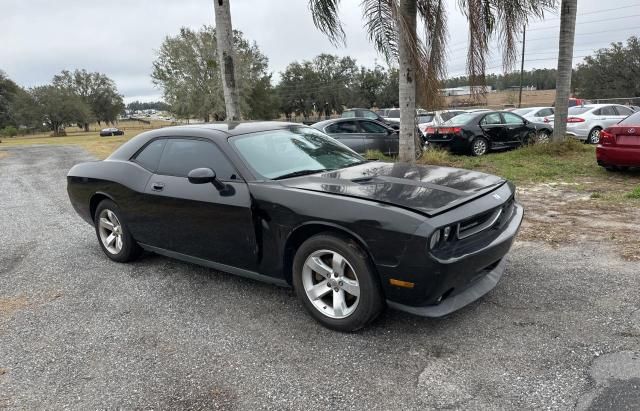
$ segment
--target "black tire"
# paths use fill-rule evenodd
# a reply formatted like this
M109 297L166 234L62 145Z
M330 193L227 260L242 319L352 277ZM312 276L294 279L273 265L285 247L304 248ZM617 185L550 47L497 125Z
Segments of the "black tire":
M130 233L126 225L123 221L122 214L116 203L111 200L105 199L98 204L94 217L94 225L98 242L104 253L111 259L118 262L127 262L135 260L141 254L142 250ZM104 213L110 212L114 214L119 222L119 236L122 244L121 249L115 252L111 249L107 248L101 237L100 226L100 217Z
M376 319L385 307L384 299L378 276L365 251L352 238L332 233L321 233L306 240L298 249L294 258L292 270L293 276L293 285L298 297L311 316L325 327L342 332L352 332L364 327ZM336 253L343 257L352 270L359 286L359 297L353 311L346 318L333 318L328 314L320 311L311 300L304 287L303 272L307 260L312 254L327 251ZM322 298L329 298L333 301L333 290L329 287L329 295ZM315 271L312 275L319 276Z
M620 171L619 170L619 168L615 166L604 166L605 170L612 172Z
M589 133L586 140L585 141L586 144L598 144L600 139L600 133L603 129L600 127L594 127Z
M545 144L549 142L551 138L551 132L547 130L540 130L536 135L534 140L536 144Z
M471 154L474 156L481 156L486 154L489 150L489 143L487 139L483 137L477 137L472 140L470 147Z

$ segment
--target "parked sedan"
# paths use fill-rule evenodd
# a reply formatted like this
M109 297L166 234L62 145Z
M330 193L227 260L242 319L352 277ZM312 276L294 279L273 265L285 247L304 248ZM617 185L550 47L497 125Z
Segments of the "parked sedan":
M368 109L356 108L351 108L353 109L348 109L342 112L341 117L344 118L350 118L361 117L377 121L395 129L399 129L399 122L392 121L388 121L386 118L382 117L377 113L373 111Z
M419 114L417 117L417 121L418 127L423 136L427 135L426 134L426 129L431 126L436 126L440 125L454 117L461 114L466 112L462 110L440 110L434 112Z
M600 139L596 151L597 163L608 170L613 171L621 169L626 169L630 167L640 167L640 111L628 117L616 125L608 127L600 132Z
M132 261L144 250L238 275L293 288L310 315L329 328L350 332L369 324L387 306L428 317L444 316L465 306L493 289L505 270L507 255L522 221L523 209L514 199L515 186L499 177L467 170L402 163L371 162L316 129L291 123L259 122L171 127L145 132L121 146L106 160L75 165L67 175L69 199L80 216L94 227L99 245L107 257L118 262Z
M529 107L527 108L520 108L512 110L511 112L517 114L530 121L535 123L539 123L548 122L549 118L553 119L554 113L554 107Z
M603 129L616 124L628 116L635 112L627 106L611 104L590 104L588 105L570 107L568 111L567 124L567 134L571 135L590 144L598 144L600 137L600 133Z
M377 121L364 118L345 118L321 121L312 125L312 126L339 141L358 153L363 154L368 150L376 150L390 156L398 155L399 149L399 136L397 130Z
M105 136L109 136L124 135L124 131L121 130L117 128L105 128L100 131L100 136L104 137Z
M441 126L428 128L426 139L428 143L438 146L447 147L454 151L463 152L468 152L475 156L481 156L492 150L502 149L521 146L536 141L538 134L538 127L520 116L510 112L486 112L482 111L462 114L454 117Z

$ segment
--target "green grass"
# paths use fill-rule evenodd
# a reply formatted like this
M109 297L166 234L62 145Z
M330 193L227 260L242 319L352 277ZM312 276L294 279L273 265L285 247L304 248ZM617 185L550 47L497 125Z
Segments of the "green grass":
M626 194L625 195L626 198L631 199L639 199L640 201L640 185L636 187L631 191Z
M533 183L553 181L560 181L571 182L583 177L603 177L606 173L596 164L595 155L595 148L569 138L566 142L531 145L518 149L501 152L493 152L481 157L476 157L461 155L456 155L442 149L430 148L418 162L424 164L442 165L483 171L501 176L517 183Z

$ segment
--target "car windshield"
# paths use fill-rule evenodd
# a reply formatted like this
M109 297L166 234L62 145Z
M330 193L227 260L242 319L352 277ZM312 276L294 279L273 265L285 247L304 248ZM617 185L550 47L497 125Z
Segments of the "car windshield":
M443 125L458 125L465 124L471 120L473 118L477 116L477 113L464 113L455 116L450 119L449 120L444 122Z
M417 120L417 121L419 124L433 121L434 115L433 113L428 113L430 114L422 114L418 115Z
M523 116L528 113L532 112L535 109L531 108L520 108L522 109L518 109L512 110L512 112L517 114Z
M574 106L575 107L570 107L568 110L568 114L571 115L577 115L582 114L592 109L592 107Z
M618 124L622 125L629 125L640 126L640 112L637 112L627 117Z
M364 158L349 148L319 131L308 127L292 127L290 128L254 133L233 137L230 141L250 167L260 176L271 179L283 178L289 175L301 175L328 170L340 169L365 162Z
M391 109L393 110L388 110L387 115L386 117L391 118L400 118L400 110L396 109Z

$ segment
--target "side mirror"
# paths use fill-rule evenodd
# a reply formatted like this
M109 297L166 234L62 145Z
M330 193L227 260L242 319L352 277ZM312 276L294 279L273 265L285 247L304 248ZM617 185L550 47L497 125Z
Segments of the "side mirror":
M215 171L209 168L199 168L191 170L188 174L188 179L190 183L195 184L204 184L209 183L213 184L215 188L219 191L225 190L226 185L221 182L217 179Z
M212 182L216 179L216 173L212 169L208 168L198 168L191 170L188 174L188 179L190 183L195 184L204 184Z

